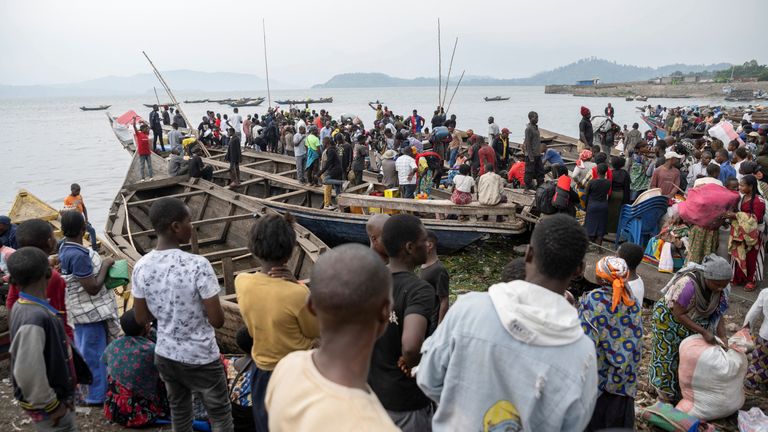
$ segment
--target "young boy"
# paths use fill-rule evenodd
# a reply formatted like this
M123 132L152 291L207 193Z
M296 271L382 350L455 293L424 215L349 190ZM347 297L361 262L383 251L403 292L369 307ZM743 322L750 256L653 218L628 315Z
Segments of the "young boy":
M399 431L366 381L376 340L387 330L392 309L392 279L388 270L376 253L361 245L347 243L322 255L311 271L312 288L308 302L308 310L318 318L322 343L318 349L309 351L296 351L284 357L275 368L267 389L266 404L269 414L269 427L272 432L334 429L338 431ZM349 271L349 262L355 262L356 271Z
M220 328L224 323L224 314L218 298L220 289L217 277L209 260L180 250L179 244L190 242L192 228L189 210L181 200L174 198L162 198L152 204L149 214L150 221L158 237L156 248L141 258L134 267L132 278L136 320L141 326L157 319L157 339L155 351L155 364L167 390L174 430L191 430L193 418L192 393L199 392L215 431L233 431L233 425L226 376L220 360L220 353L216 342L214 328Z
M436 325L440 323L443 319L448 310L449 304L449 282L450 278L449 274L437 255L437 245L438 241L437 236L432 230L427 230L427 249L428 251L427 262L421 265L420 277L431 284L436 291L439 305L438 310L438 314L435 321Z
M644 282L637 272L637 268L642 261L644 253L643 248L634 243L626 242L620 246L617 253L618 257L624 259L628 268L627 284L634 298L641 306L644 298Z
M76 431L75 414L72 404L75 389L74 378L70 370L71 354L64 328L58 316L58 311L45 300L45 293L51 273L47 255L39 249L32 247L22 247L9 258L9 271L13 282L22 292L11 316L10 329L12 342L10 350L11 356L11 375L15 398L32 419L38 431Z
M86 227L91 245L91 248L98 253L98 247L96 231L95 230L88 220L88 213L81 194L81 188L79 184L73 182L70 189L71 193L64 200L64 204L65 210L74 210L79 212L83 215L86 222Z
M136 126L136 119L134 116L133 123L133 127L135 135L136 146L140 161L140 166L141 182L145 181L145 164L148 169L149 181L153 180L153 171L151 159L152 150L150 149L149 142L149 129L146 124L142 124L138 130Z
M53 254L57 244L52 226L48 222L38 219L32 219L22 223L18 226L17 237L19 246L24 247L31 246L40 249L48 255ZM67 335L70 339L74 338L72 329L67 323L67 312L65 300L66 290L66 282L57 270L52 269L52 274L45 292L45 298L53 308L57 309ZM12 309L19 297L19 289L11 283L6 300L6 307L10 313Z

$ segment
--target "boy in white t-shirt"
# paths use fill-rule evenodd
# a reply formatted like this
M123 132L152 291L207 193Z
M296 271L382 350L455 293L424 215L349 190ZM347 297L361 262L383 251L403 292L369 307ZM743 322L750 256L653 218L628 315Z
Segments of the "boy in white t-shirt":
M621 245L617 253L618 257L624 259L629 269L627 284L636 301L640 302L642 304L644 297L644 283L642 279L637 273L637 268L642 261L644 254L643 249L637 244L626 242Z
M220 289L217 277L209 261L202 257L179 250L179 245L190 241L192 228L189 210L181 200L174 198L162 198L152 204L149 214L150 220L158 236L157 246L137 262L131 275L136 319L141 326L157 319L157 341L155 349L155 364L166 386L174 430L192 430L193 415L192 392L199 393L205 406L214 430L221 431L234 431L226 377L216 341L214 328L220 328L224 323L224 314L218 297Z

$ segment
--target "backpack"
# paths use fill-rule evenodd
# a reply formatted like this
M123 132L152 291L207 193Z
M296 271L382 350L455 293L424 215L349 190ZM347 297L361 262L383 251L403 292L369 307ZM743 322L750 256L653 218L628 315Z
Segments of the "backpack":
M535 194L535 201L534 199L535 206L541 214L550 215L558 212L553 203L557 186L555 182L547 182L538 188Z

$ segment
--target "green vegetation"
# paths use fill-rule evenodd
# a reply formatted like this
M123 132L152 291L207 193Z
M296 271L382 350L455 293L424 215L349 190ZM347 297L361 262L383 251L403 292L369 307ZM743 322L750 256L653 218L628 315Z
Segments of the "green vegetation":
M450 275L451 301L455 300L455 296L470 291L486 291L491 285L500 282L501 271L506 264L518 255L514 253L514 247L525 243L526 238L495 236L491 236L488 240L468 247L461 252L451 255L441 255L440 258Z
M746 62L742 65L736 65L731 68L723 70L717 72L715 78L716 82L726 82L730 81L732 72L734 79L743 78L756 78L760 81L768 81L768 66L764 65L760 65L754 58L753 60Z

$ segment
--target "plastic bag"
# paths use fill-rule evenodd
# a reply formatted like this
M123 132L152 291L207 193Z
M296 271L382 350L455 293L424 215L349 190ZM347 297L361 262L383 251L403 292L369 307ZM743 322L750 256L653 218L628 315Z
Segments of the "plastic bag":
M768 432L768 415L767 417L759 407L754 407L747 411L740 410L738 413L738 422L739 432Z

